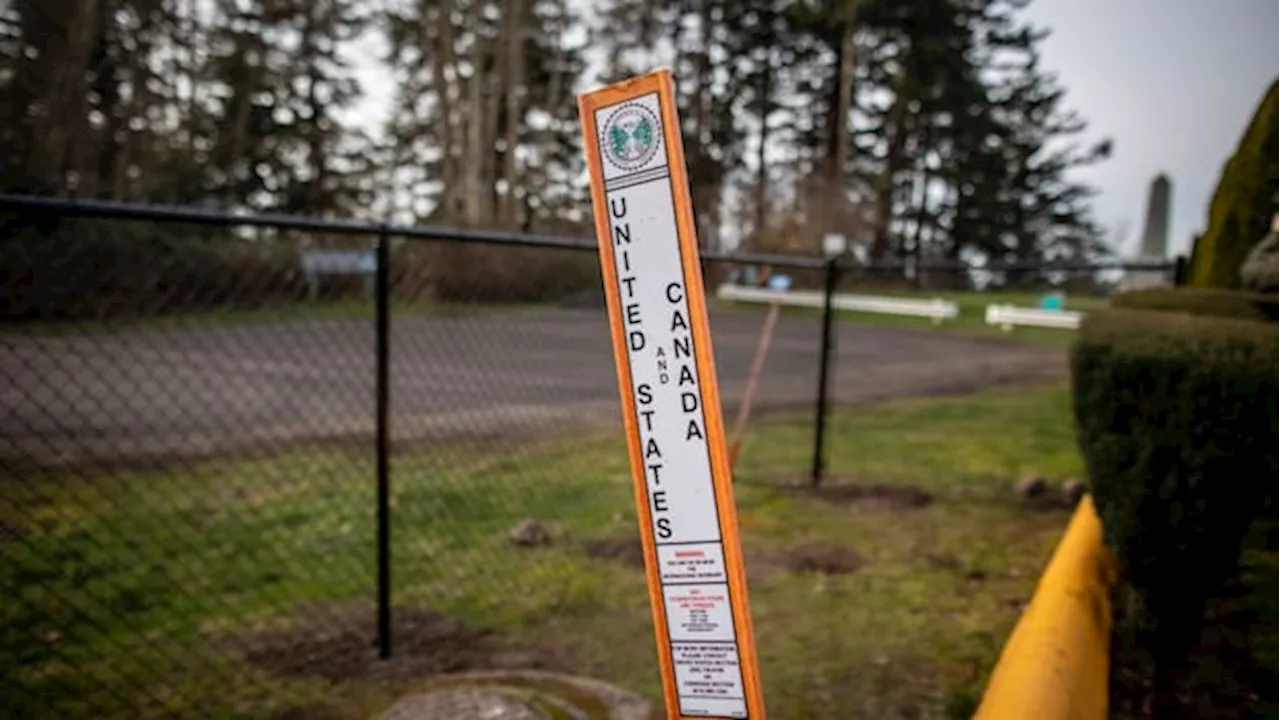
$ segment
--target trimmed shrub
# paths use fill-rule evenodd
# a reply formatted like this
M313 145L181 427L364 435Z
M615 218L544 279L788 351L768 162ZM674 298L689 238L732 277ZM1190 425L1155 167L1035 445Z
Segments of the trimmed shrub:
M1082 325L1072 356L1073 398L1078 437L1109 546L1115 551L1122 574L1140 605L1135 609L1143 643L1159 665L1177 664L1198 631L1204 604L1235 572L1241 546L1250 523L1272 499L1277 475L1277 329L1271 324L1218 317L1112 309L1089 314Z
M1277 209L1278 164L1278 99L1277 83L1273 82L1262 99L1234 154L1226 163L1209 208L1208 226L1195 244L1188 272L1190 284L1203 287L1239 287L1239 270L1253 247L1266 237Z
M1276 321L1278 305L1276 295L1207 288L1183 288L1155 288L1126 292L1114 296L1110 303L1112 307L1173 312L1247 320Z

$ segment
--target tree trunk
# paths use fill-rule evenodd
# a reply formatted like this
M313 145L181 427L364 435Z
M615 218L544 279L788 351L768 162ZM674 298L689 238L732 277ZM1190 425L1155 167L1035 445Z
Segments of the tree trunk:
M72 6L61 36L49 38L50 61L56 63L56 69L45 97L45 121L36 133L39 148L37 168L47 173L57 188L74 192L76 188L65 185L73 175L78 179L83 178L88 136L86 107L86 76L97 29L99 13L98 0L77 0Z
M256 88L257 83L250 79L260 70L247 65L247 45L258 41L243 32L236 36L237 51L236 56L245 77L244 82L234 88L229 111L230 121L228 151L225 157L221 158L226 185L224 203L228 209L245 198L241 198L239 184L242 179L240 170L245 169L252 173L244 157L248 149L248 126L252 105L252 95Z
M188 0L186 12L188 16L187 35L185 41L187 45L187 77L189 84L185 121L187 125L186 137L188 158L195 158L196 132L196 111L198 94L199 76L196 48L201 41L200 36L200 20L198 14L198 0Z
M685 142L691 162L691 184L693 189L696 230L701 248L713 248L718 246L718 212L715 197L722 190L708 177L713 171L713 160L707 156L705 149L708 139L710 118L712 111L712 98L710 90L712 30L712 0L700 0L699 11L699 48L695 67L694 110L692 142Z
M847 202L844 192L844 165L848 158L850 137L849 119L853 95L853 77L855 54L853 31L855 27L856 10L850 3L835 11L842 15L830 40L836 55L836 73L828 105L828 135L823 174L824 214L822 221L824 230L833 232L842 230L843 220L847 215L846 208Z
M505 123L502 178L505 182L505 191L500 200L499 218L503 228L513 229L517 227L520 204L516 191L518 182L517 173L516 148L523 119L522 105L525 94L523 71L523 52L526 27L522 0L509 0L506 10L506 16L505 97Z
M483 114L485 109L483 104L484 44L480 31L482 2L473 0L467 18L465 30L473 36L468 60L472 70L467 85L466 113L468 117L466 145L462 170L465 176L463 204L463 220L467 226L479 225L482 215L482 194L481 177L484 163L483 132L485 125Z
M768 118L770 113L773 88L773 50L771 46L766 48L765 64L760 71L760 81L757 90L759 97L758 111L760 127L760 136L756 156L756 173L754 210L755 214L754 225L755 244L759 247L768 231L767 222L769 207L768 168L766 158L766 151L769 138ZM771 19L771 14L764 13L765 22Z
M912 254L918 262L922 255L923 227L929 219L929 188L933 179L932 169L929 163L929 156L931 149L933 134L929 121L926 116L920 120L920 142L916 154L918 158L917 174L920 184L918 200L915 209L915 225L912 241Z
M910 249L911 261L914 271L914 278L917 286L923 285L923 280L919 265L924 255L923 251L924 227L929 220L929 201L928 194L932 176L927 156L927 139L924 150L921 154L919 177L919 193L915 210L915 225ZM924 136L928 138L927 128Z
M494 222L498 199L498 189L499 156L497 148L500 115L503 102L503 91L501 67L498 62L498 42L494 39L491 48L494 64L493 72L486 74L484 85L487 89L483 96L483 109L477 119L483 127L481 150L482 168L480 184L483 191L481 198L480 217L490 224Z
M904 164L905 147L907 135L906 128L906 98L899 94L890 109L886 123L887 149L884 169L876 184L877 188L875 230L871 256L873 260L885 259L890 247L895 191L895 181Z
M450 4L446 3L445 7L438 11L435 24L439 29L437 52L433 52L429 65L430 80L438 105L437 122L442 142L440 168L442 184L439 205L443 210L442 217L446 222L455 222L458 216L458 196L460 189L465 192L466 188L459 188L460 181L457 158L457 139L459 135L455 126L455 98L461 95L457 90L459 79L457 73L458 67L454 51L453 21ZM422 49L431 47L426 35L428 29L424 26L419 28ZM430 19L431 13L424 12L421 17Z
M309 116L306 128L306 140L308 152L308 169L310 174L302 209L313 214L321 214L330 209L325 207L325 183L327 179L327 162L322 123L325 107L320 101L318 89L324 79L319 60L318 37L321 33L316 16L318 0L301 4L304 16L300 40L302 59L305 66L307 85L306 104ZM331 19L333 9L329 6L328 11Z
M130 119L140 102L136 94L125 103L119 91L125 79L129 79L136 92L145 88L138 88L138 76L122 67L119 29L114 13L109 9L100 19L97 41L99 45L91 90L97 97L96 108L103 119L94 178L82 178L84 183L79 189L83 195L98 196L104 189L106 199L119 200L124 199L118 194L119 174L128 137L132 134ZM136 55L132 54L124 62L136 68Z

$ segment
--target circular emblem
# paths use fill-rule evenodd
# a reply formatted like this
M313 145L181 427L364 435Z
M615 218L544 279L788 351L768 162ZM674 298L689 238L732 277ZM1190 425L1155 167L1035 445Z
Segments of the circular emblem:
M651 110L641 104L627 104L612 113L605 123L603 130L603 153L610 163L623 170L634 170L642 167L652 159L658 148L657 134L659 126L658 118Z

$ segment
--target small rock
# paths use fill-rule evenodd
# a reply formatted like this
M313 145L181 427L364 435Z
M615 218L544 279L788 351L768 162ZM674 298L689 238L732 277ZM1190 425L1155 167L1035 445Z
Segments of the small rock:
M1069 478L1063 481L1061 488L1062 499L1068 505L1074 507L1081 499L1086 491L1086 486L1084 482L1077 478Z
M1020 479L1015 486L1015 491L1022 499L1033 499L1042 496L1048 488L1048 483L1044 478L1037 476L1030 476Z
M527 547L547 545L551 540L551 535L548 529L540 522L531 518L526 518L516 525L508 534L508 539L513 545Z

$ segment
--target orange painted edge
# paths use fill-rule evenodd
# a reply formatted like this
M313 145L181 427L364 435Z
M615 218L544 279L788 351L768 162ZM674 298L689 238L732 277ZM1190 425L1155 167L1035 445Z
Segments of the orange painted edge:
M749 717L764 718L765 714L751 614L749 609L748 588L732 483L732 467L728 457L725 432L696 229L679 121L676 114L674 89L670 71L658 70L660 106L664 117L664 134L667 144L682 258L694 338L705 417L708 427L708 444L712 460L712 471L729 587Z
M616 269L612 247L595 115L596 109L655 92L659 95L685 283L705 418L712 475L745 699L749 718L764 720L765 714L744 567L711 342L705 296L684 155L670 70L660 70L578 95L578 101L601 266L633 482L663 688L669 719L682 720L687 716L681 715L656 552L656 544L639 440L638 415L634 401Z

